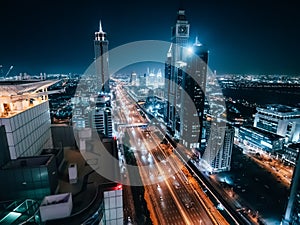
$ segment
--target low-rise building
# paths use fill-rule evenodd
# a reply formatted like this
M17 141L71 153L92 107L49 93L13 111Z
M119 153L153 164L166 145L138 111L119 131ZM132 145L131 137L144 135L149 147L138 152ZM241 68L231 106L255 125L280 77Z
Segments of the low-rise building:
M272 153L279 150L282 150L284 141L283 137L266 131L255 127L240 127L238 134L238 138L239 142L251 148L251 147L262 150L267 152L271 152Z
M297 156L298 156L300 149L300 143L293 143L295 144L291 144L287 146L286 145L283 151L282 158L283 160L290 163L294 165L296 165Z
M15 160L10 161L0 168L0 180L5 181L5 185L1 185L0 199L4 201L5 200L10 200L25 199L29 197L32 199L43 199L47 195L54 194L57 188L58 184L58 174L55 157L54 155L43 155L45 156L23 157L19 158Z
M292 142L295 143L300 140L300 109L284 105L276 104L271 104L264 107L257 107L257 112L255 115L254 123L254 127L256 127L275 134L285 137L285 142L288 143Z

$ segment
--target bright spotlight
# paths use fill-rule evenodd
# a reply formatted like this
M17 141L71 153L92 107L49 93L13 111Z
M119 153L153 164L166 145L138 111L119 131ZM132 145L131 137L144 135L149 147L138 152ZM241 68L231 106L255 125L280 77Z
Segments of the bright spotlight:
M188 47L187 50L189 54L193 54L193 47Z

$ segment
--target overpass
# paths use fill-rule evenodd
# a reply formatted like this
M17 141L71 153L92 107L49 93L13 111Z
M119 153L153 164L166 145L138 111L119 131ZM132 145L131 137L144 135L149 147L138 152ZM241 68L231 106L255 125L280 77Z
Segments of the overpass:
M128 123L117 123L115 124L119 127L125 128L136 127L144 127L144 128L148 126L148 123L130 123L132 124Z

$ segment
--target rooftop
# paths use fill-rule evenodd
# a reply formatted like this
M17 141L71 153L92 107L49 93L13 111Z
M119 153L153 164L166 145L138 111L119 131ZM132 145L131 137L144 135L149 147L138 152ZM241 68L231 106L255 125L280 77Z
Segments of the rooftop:
M3 166L2 169L11 169L29 167L37 167L45 165L47 165L50 160L55 156L52 155L45 155L41 156L25 157L21 157L17 159L13 160L12 160Z
M8 81L0 81L0 96L1 98L9 96L16 96L26 94L32 94L47 88L52 85L58 82L60 80L47 80L43 81L37 80L10 80Z
M300 109L298 108L285 105L277 104L269 104L262 107L257 107L257 111L259 112L271 114L275 114L278 116L285 116L300 115Z
M14 116L44 102L48 100L47 94L48 96L47 88L56 83L60 80L48 80L44 81L36 80L22 80L18 81L18 80L13 81L0 81L0 118L9 118Z

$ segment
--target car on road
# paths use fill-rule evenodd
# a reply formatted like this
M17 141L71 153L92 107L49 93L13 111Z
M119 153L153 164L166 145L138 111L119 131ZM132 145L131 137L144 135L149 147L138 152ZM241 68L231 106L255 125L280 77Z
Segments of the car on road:
M175 181L174 179L173 184L176 189L179 189L180 187L180 185L176 179Z
M185 205L187 209L188 207L188 209L193 207L194 203L193 201L189 201L191 202L186 202Z

